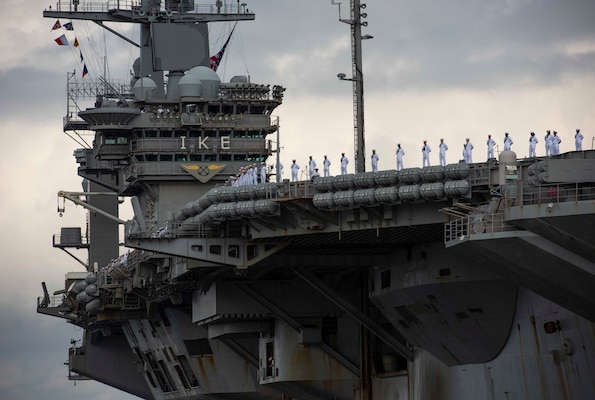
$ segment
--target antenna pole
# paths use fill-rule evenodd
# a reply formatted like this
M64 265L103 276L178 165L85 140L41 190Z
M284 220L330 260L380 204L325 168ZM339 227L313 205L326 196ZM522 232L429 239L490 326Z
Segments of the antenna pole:
M281 183L281 174L279 170L280 160L280 119L278 115L276 123L277 125L277 129L276 136L277 134L276 153L276 167L275 165L276 181L277 183Z
M367 14L360 11L366 8L366 4L360 4L360 0L350 0L350 19L341 19L339 13L339 21L349 24L351 29L352 78L346 78L345 74L341 73L336 76L341 80L352 81L353 89L354 136L354 156L356 173L365 172L365 161L366 157L365 148L364 121L364 92L361 43L363 39L370 39L374 37L370 35L361 36L361 26L367 26L367 22L361 22L362 18L366 18ZM331 4L341 6L335 0L331 0Z
M352 43L352 59L354 99L354 156L356 164L356 172L365 172L365 159L366 155L365 150L364 121L364 92L362 67L361 30L361 15L360 0L352 0L352 10L351 8L352 18L351 31L352 35L351 39Z

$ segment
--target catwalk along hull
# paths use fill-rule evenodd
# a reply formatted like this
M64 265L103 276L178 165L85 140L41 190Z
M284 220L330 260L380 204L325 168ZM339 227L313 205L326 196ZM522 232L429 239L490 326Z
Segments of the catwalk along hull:
M61 318L84 329L83 343L68 350L70 379L93 379L146 399L559 399L595 399L595 247L592 226L595 219L595 151L569 153L550 158L518 160L513 152L503 152L497 161L340 175L297 182L279 181L266 163L274 153L268 139L279 130L272 113L282 102L284 87L253 83L242 75L223 83L209 64L207 22L254 20L244 4L200 6L192 2L145 0L137 4L117 2L99 6L61 4L44 17L139 23L142 47L129 89L98 83L94 106L65 117L65 132L93 131L94 145L74 151L79 173L86 181L85 192L59 192L59 197L90 209L84 237L79 227L64 227L53 246L69 252L74 248L88 250L84 271L68 273L64 288L39 298L37 312ZM118 218L118 203L127 197L135 214L129 222ZM74 99L83 86L69 75L69 98ZM229 178L242 170L242 186ZM203 51L189 53L186 49L199 43ZM180 49L162 45L177 39Z

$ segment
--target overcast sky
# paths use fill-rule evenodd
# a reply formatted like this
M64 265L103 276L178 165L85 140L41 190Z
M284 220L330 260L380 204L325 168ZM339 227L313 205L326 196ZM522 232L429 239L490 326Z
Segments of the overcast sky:
M421 146L424 139L434 148L430 161L438 162L437 147L440 137L448 143L447 162L458 162L466 136L475 144L474 161L484 161L486 135L491 132L501 149L504 133L510 131L518 157L527 157L529 132L535 131L539 140L537 155L544 155L543 137L546 129L557 130L562 139L561 152L573 150L573 131L580 127L585 136L584 148L591 149L595 128L595 4L593 0L446 0L370 0L366 9L368 26L362 31L375 37L363 43L367 166L371 149L378 149L380 169L395 168L395 145L400 142L405 150L404 167L421 166ZM12 400L82 398L109 400L131 399L130 395L94 382L68 383L65 362L71 338L80 339L80 331L58 319L35 313L36 297L41 295L41 281L46 281L50 292L61 289L65 272L82 270L70 256L52 247L52 237L63 226L84 226L84 212L70 203L62 219L56 212L58 190L80 191L73 151L79 146L62 132L62 117L66 114L65 73L76 70L80 79L81 63L72 47L58 46L53 40L67 31L49 31L56 20L42 19L42 11L51 4L45 0L4 0L0 47L0 127L3 155L0 159L0 174L3 184L0 215L3 262L0 287L0 398ZM249 75L252 82L286 86L284 104L275 111L280 116L282 155L287 179L289 165L294 158L304 167L310 154L321 164L324 153L332 160L331 174L338 173L340 152L345 152L352 160L349 171L353 171L352 83L337 81L339 71L351 76L349 26L338 21L338 8L327 1L249 0L248 8L256 13L256 21L240 23L218 72L225 82L235 75ZM110 78L126 80L136 51L111 35L99 36L93 23L73 22L90 73L87 79L99 76L103 67L103 42L107 43L107 70ZM211 27L212 53L218 51L228 28L222 24ZM342 18L348 17L348 1L342 2ZM139 30L127 30L131 38Z

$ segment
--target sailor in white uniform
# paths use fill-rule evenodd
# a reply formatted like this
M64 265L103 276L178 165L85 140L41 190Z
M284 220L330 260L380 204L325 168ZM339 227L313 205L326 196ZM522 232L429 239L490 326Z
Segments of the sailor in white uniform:
M530 135L531 135L529 141L530 145L529 146L529 157L531 158L535 158L536 156L536 145L538 142L538 140L534 132L531 132Z
M252 180L251 165L250 167L249 165L244 167L244 176L243 185L247 185L252 184Z
M396 170L398 171L404 168L403 165L403 157L405 154L404 150L401 147L400 142L398 145L397 143L396 158Z
M510 137L508 132L505 133L504 144L504 151L511 151L511 147L513 143L512 138Z
M491 134L488 134L487 147L487 159L494 158L494 148L496 144L496 142L492 139Z
M466 141L464 145L463 155L465 163L472 163L472 151L474 147L472 143L470 142L469 138L466 138Z
M300 168L295 159L294 159L292 164L291 167L292 178L292 182L294 182L298 181L298 173Z
M330 166L331 162L330 161L327 157L327 155L324 155L323 166L323 176L328 177L326 176L330 176Z
M547 130L546 136L544 137L545 141L545 144L546 156L548 156L552 155L553 141L553 137L550 133L550 130Z
M320 177L319 169L317 168L315 168L314 173L313 172L311 179L310 177L311 182L315 182L313 181L318 177Z
M252 178L252 184L258 184L258 169L256 165L257 164L253 164L251 168Z
M283 171L284 166L283 165L281 162L282 161L279 161L276 168L277 175L279 176L279 181L282 181Z
M238 178L238 186L242 186L244 183L244 167L240 167L237 174Z
M267 182L267 168L265 163L263 162L261 163L260 172L260 182L263 183Z
M308 169L309 177L310 179L313 177L316 167L316 163L312 156L309 156Z
M423 167L430 166L429 154L431 151L431 149L426 140L423 141L422 152L422 163Z
M447 149L448 151L448 147L447 144L443 141L445 140L441 138L440 140L439 149L439 158L441 167L446 165L446 161L445 156Z
M580 131L580 129L576 129L575 140L575 145L576 151L582 151L582 147L583 135Z
M341 166L341 173L342 175L347 174L347 166L349 162L349 160L345 155L343 152L340 160Z
M560 153L560 147L561 139L558 135L557 137L557 131L553 131L552 146L552 155L559 155Z
M378 163L379 159L378 154L377 154L375 149L372 150L371 161L372 171L375 172L379 171L378 170Z

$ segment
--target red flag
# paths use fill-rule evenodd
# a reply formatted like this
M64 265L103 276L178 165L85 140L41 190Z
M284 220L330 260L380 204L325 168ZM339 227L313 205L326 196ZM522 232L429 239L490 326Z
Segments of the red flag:
M78 47L79 45L78 39L75 37L74 44L73 43L74 47Z
M69 43L65 35L61 35L61 36L55 39L56 43L61 46L68 46L69 44Z
M53 26L51 30L51 31L61 28L61 25L58 19Z

